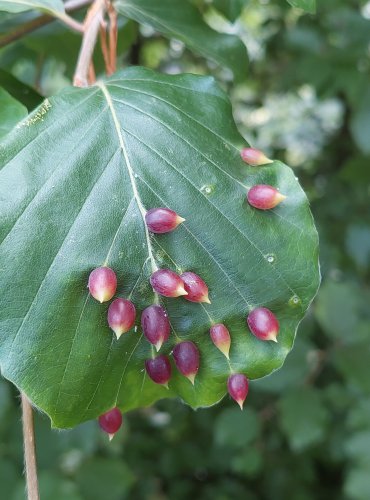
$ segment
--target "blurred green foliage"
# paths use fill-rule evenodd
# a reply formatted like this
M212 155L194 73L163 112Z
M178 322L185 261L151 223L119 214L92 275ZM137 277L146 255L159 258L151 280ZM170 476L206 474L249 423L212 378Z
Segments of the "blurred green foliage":
M370 497L370 262L370 103L369 82L370 2L350 0L323 0L318 3L316 16L305 15L282 0L247 1L235 3L228 9L224 2L196 2L211 25L240 36L248 48L251 63L245 80L235 87L229 73L192 54L178 40L167 41L149 28L123 23L121 27L127 41L120 49L119 65L142 64L167 72L214 73L233 97L235 116L241 130L252 144L292 164L310 199L321 237L322 287L307 317L300 326L295 347L281 370L268 378L253 382L243 414L228 398L216 407L195 412L175 401L160 402L155 407L125 415L123 429L110 444L93 421L68 432L50 431L49 421L40 415L35 418L42 499L56 500L181 499L224 500L231 498L278 500L313 500L341 499L366 500ZM6 88L4 74L11 75L46 96L70 82L79 47L75 36L59 26L46 44L52 27L46 27L0 51L0 82ZM11 500L24 498L24 491L19 403L15 389L0 381L0 498ZM241 4L246 5L234 23L235 13ZM3 15L0 19L0 32L6 23Z

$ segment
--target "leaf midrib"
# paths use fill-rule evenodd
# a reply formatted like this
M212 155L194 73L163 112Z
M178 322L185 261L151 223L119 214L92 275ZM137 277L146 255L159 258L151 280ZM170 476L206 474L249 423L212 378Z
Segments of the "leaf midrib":
M149 234L145 219L146 210L143 204L136 184L134 171L133 171L128 153L123 137L120 124L114 107L112 99L107 88L103 82L97 82L97 86L100 87L106 100L111 113L118 139L125 161L126 166L129 176L134 197L141 215L145 234L148 253L151 263L153 273L158 269L154 256Z

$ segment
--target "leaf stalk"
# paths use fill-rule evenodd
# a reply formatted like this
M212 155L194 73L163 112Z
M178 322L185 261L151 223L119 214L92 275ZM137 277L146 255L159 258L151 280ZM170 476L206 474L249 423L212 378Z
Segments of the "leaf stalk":
M87 87L89 82L88 78L90 66L96 42L100 28L104 20L104 16L106 9L106 5L105 0L95 0L88 11L84 23L84 33L80 51L75 71L73 85L79 87Z
M38 484L36 456L33 417L32 406L26 395L21 391L22 416L23 428L24 452L25 468L26 476L27 494L28 500L40 500Z

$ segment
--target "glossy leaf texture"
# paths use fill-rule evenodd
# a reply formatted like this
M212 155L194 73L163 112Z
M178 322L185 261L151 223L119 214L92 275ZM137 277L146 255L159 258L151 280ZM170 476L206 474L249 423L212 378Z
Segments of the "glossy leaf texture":
M309 13L314 14L316 13L316 0L287 0L289 4L293 6L294 7L299 8Z
M64 12L64 6L62 0L0 0L0 11L4 11L12 13L17 13L30 10L40 10L48 13L55 16L59 17L63 16Z
M27 115L27 110L25 106L21 103L12 97L7 91L0 87L0 137L5 135L22 119Z
M205 23L199 10L188 1L180 0L117 0L115 5L119 13L140 23L149 25L166 37L180 40L191 50L215 62L222 67L228 68L233 72L235 80L241 80L247 73L247 55L246 48L239 38L235 36L216 32Z
M248 0L213 0L212 5L228 19L232 22L235 22L248 2Z
M319 280L317 235L305 195L290 168L279 162L260 168L246 166L239 153L245 143L234 125L229 99L211 78L191 75L167 76L141 68L130 68L101 84L87 89L69 88L47 101L1 142L0 157L0 363L2 374L26 393L36 405L50 416L55 427L71 427L117 406L123 411L147 405L161 398L178 396L194 408L212 405L225 396L230 367L224 355L213 344L208 332L212 322L225 324L231 335L230 364L233 371L243 373L251 380L267 375L280 367L293 344L297 326L317 290ZM174 367L168 390L150 380L144 369L144 361L151 358L152 348L139 327L142 309L154 303L154 295L148 279L156 267L182 272L192 271L203 277L209 288L211 304L192 303L181 298L158 298L169 314L173 333L159 352L169 356L177 340L191 340L199 347L201 361L194 388ZM86 286L91 270L104 264L115 270L118 281L117 296L132 300L137 310L136 326L117 341L106 320L109 303L100 304L89 295ZM244 318L255 306L267 306L280 319L279 343L260 341L249 332ZM160 235L147 234L142 210L166 205L187 218L174 232ZM289 197L280 205L269 212L254 209L245 201L248 186L262 183L276 185Z

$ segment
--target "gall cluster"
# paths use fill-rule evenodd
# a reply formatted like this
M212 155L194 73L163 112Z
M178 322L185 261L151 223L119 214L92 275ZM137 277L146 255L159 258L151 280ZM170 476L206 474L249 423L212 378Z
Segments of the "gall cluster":
M193 272L187 271L180 275L169 269L159 269L150 276L150 283L155 293L168 298L182 298L192 302L210 304L208 287L202 278ZM170 336L171 327L167 311L160 304L153 304L143 310L141 316L141 328L148 342L153 345L158 352ZM246 322L251 333L260 340L277 342L277 336L279 332L279 322L275 315L266 307L257 307L248 314ZM136 319L136 308L130 300L120 297L113 300L108 308L107 321L117 338L134 327ZM200 366L200 353L195 343L191 341L181 341L176 344L171 353L176 367L181 374L189 379L193 386ZM94 269L89 276L88 285L90 294L101 303L109 301L114 297L117 287L117 278L115 272L107 266ZM173 231L186 220L169 208L152 208L145 213L145 222L149 231L156 234L163 234ZM286 198L273 186L260 184L250 188L247 194L247 201L253 207L260 210L268 210L274 208ZM145 370L152 381L167 388L172 374L172 367L169 356L161 354L145 360ZM228 393L242 408L248 393L249 381L244 374L233 372L230 367L231 373L227 382ZM211 325L209 332L212 342L228 360L231 344L231 334L223 323ZM118 408L113 408L99 417L99 426L112 438L122 425L122 414ZM241 152L242 159L251 166L259 166L272 163L262 152L252 148L244 148Z

